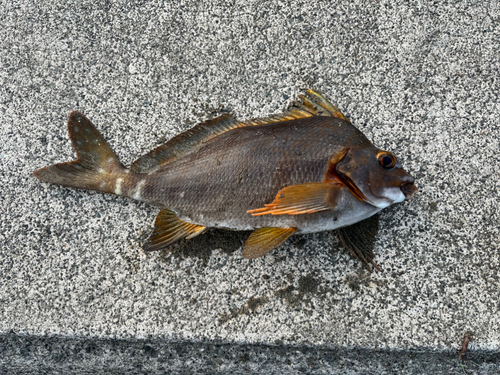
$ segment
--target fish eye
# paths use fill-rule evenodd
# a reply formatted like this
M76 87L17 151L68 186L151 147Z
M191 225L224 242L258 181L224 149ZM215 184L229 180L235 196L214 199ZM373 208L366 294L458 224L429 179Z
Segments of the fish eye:
M384 153L380 153L378 156L378 161L381 166L386 169L391 169L395 167L396 163L396 159L392 154L385 152Z

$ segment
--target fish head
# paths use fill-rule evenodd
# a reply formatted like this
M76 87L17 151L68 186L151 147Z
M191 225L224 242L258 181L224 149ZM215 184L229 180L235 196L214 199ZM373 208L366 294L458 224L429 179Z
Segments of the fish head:
M335 177L341 181L357 198L377 207L384 208L392 204L400 202L411 198L418 190L414 183L414 178L407 173L394 155L390 152L381 150L372 145L369 147L345 149L341 155L336 157L339 162L336 162L333 170Z

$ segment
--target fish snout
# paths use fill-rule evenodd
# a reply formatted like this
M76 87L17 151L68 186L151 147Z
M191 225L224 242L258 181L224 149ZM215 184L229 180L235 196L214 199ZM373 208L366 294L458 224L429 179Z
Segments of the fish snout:
M407 179L400 184L400 188L404 195L406 200L410 199L417 191L418 193L418 189L414 184L415 179L412 177L408 177Z

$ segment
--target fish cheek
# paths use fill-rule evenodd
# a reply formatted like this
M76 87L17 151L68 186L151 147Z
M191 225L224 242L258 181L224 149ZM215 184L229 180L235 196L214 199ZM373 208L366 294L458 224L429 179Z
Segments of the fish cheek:
M384 193L386 188L391 186L391 183L393 179L392 176L388 175L385 171L381 171L376 165L374 169L370 173L369 181L368 185L370 189L372 195L378 198L384 198Z
M380 176L376 174L380 167L376 163L376 159L373 158L373 150L369 148L367 149L358 149L350 150L344 159L339 162L336 169L338 175L353 194L360 200L378 206L379 197L373 192L378 189Z
M369 162L367 159L366 155L358 150L349 151L346 155L336 166L336 173L345 183L348 181L359 189L364 191L369 181L370 176L369 173Z

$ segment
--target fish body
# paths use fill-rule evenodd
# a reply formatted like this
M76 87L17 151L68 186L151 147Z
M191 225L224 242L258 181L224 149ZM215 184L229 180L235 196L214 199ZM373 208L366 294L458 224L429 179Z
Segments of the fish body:
M330 117L311 117L302 119L250 127L237 128L210 140L198 151L172 161L146 178L141 200L163 207L167 207L176 212L180 219L205 226L239 230L249 230L264 227L295 227L299 232L306 233L335 229L363 219L377 212L379 208L359 200L346 187L342 187L337 206L331 210L302 215L270 215L252 216L246 212L273 201L278 191L288 186L313 182L318 183L323 182L329 158L343 150L346 144L367 144L368 140L347 121Z
M307 95L295 102L285 114L264 119L241 122L228 114L200 124L140 158L129 169L123 166L97 130L86 117L76 111L71 114L68 124L69 132L78 156L76 161L54 165L35 172L35 176L42 180L63 185L112 193L156 205L163 208L156 221L153 233L144 250L159 250L182 238L191 238L211 227L239 230L255 230L245 245L244 256L254 258L264 254L281 243L292 234L317 232L349 226L370 217L391 204L410 198L416 191L413 178L406 173L391 153L378 149L333 106L315 91L308 90Z

